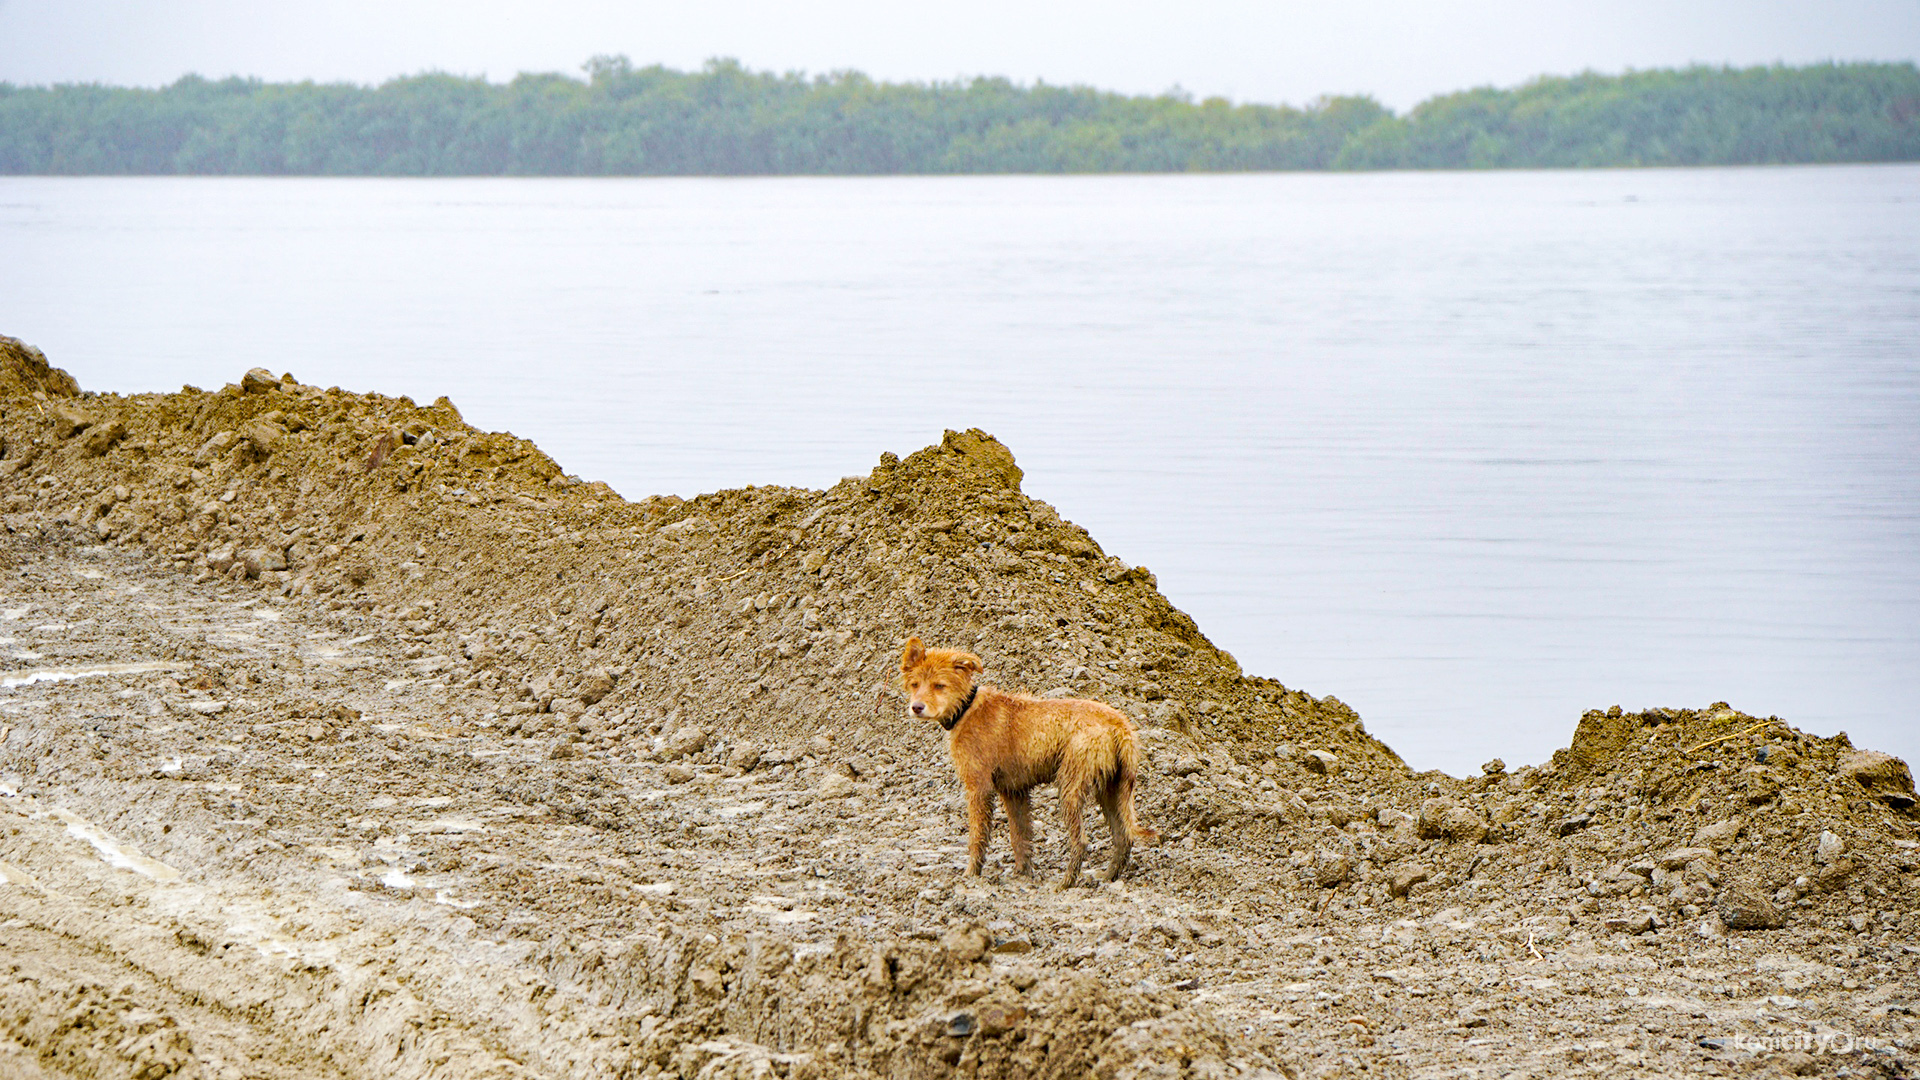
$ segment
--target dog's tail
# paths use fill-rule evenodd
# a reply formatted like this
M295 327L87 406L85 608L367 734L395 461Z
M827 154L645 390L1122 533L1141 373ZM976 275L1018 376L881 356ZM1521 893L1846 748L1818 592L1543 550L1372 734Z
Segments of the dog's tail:
M1117 748L1117 768L1111 780L1113 797L1123 826L1134 841L1148 845L1158 844L1161 833L1138 822L1134 806L1134 794L1137 783L1139 754L1138 741L1130 730L1122 735Z

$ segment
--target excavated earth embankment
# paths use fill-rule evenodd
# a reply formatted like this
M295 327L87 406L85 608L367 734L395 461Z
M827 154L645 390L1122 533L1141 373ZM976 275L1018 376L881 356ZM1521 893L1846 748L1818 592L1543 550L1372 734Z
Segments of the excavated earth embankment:
M632 502L569 476L528 441L469 428L453 407L322 389L259 371L222 390L124 396L83 392L32 348L0 338L0 1075L35 1077L1085 1077L1910 1074L1920 954L1920 823L1905 763L1726 707L1587 714L1552 762L1465 779L1411 771L1340 702L1244 674L1134 568L1026 493L1011 452L974 430L821 491L771 487ZM1166 835L1118 883L1055 891L1061 832L1043 791L1035 881L1007 877L1003 843L978 882L963 877L964 816L938 727L904 718L893 670L907 634L976 651L999 686L1107 700L1138 719L1146 753L1140 815Z

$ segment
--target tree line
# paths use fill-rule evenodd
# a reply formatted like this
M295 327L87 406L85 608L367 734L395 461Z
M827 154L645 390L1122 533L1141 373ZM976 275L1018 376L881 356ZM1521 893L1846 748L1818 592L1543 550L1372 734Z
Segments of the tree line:
M79 84L27 88L0 82L0 173L474 176L1128 172L1706 165L1920 160L1920 72L1913 63L1683 69L1541 78L1514 89L1483 88L1435 97L1398 116L1366 96L1324 97L1300 108L1165 95L1141 96L990 78L930 83L883 83L852 71L814 77L753 71L727 59L687 73L616 56L590 60L584 78L526 73L504 84L438 73L399 78L375 87L186 77L158 90Z

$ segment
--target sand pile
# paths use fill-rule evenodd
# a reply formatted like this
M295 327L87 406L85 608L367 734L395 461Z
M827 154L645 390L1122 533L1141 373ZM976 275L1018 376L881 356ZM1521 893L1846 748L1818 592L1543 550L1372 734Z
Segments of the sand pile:
M1727 708L1588 713L1553 762L1466 779L1411 773L1341 702L1245 675L1134 568L1025 493L1011 452L976 429L821 491L768 487L630 503L569 475L525 439L471 429L444 397L431 405L304 385L257 369L223 390L128 396L82 393L33 349L0 338L0 570L24 576L19 602L60 629L22 639L44 663L170 665L45 692L47 712L0 719L0 777L44 807L72 804L183 870L301 896L306 929L377 955L382 933L415 974L397 983L442 1018L471 1075L636 1075L1220 1075L1417 1069L1500 1035L1506 1067L1534 1068L1541 1039L1625 1028L1603 993L1617 956L1658 958L1687 1017L1720 1017L1695 984L1707 968L1754 972L1741 941L1771 942L1792 987L1830 986L1820 1024L1852 1011L1861 1030L1900 1036L1920 936L1913 785L1904 763ZM1140 721L1147 755L1140 813L1169 836L1118 887L1057 895L1016 882L969 884L955 873L965 829L937 730L904 720L892 672L907 634L979 652L999 686L1108 700ZM107 983L61 986L51 976L13 994L14 1040L46 1061L62 1041L34 1027ZM377 1015L335 1004L325 1025L289 1021L291 1054L385 1045ZM1734 1052L1643 1022L1636 1069L1700 1069ZM304 991L280 986L273 1007L303 1017L356 983L332 960ZM508 948L477 992L462 989L455 955ZM541 1021L542 994L577 1002L584 1028ZM481 856L467 829L422 824L427 810L491 829ZM1561 964L1554 989L1529 988L1513 965ZM1038 877L1051 874L1059 829L1042 823ZM129 565L155 577L118 593L99 584ZM1900 1069L1891 1041L1859 1062ZM391 1075L436 1075L427 1051Z

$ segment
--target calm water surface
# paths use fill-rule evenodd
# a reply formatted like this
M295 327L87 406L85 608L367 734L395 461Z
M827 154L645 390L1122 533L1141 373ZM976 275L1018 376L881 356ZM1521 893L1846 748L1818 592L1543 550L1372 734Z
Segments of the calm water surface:
M472 423L534 438L569 470L636 496L766 483L821 486L971 425L995 432L1026 468L1026 490L1090 529L1108 551L1154 569L1165 592L1250 671L1347 701L1414 766L1472 772L1487 758L1538 762L1564 743L1586 707L1731 704L1920 757L1920 167L1161 177L474 181L0 178L0 331L34 341L90 388L124 391L222 385L256 364L324 385L454 399Z

